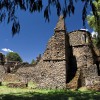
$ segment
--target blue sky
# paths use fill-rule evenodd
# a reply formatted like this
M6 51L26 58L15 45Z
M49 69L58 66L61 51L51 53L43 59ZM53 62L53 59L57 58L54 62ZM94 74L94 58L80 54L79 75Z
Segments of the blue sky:
M21 57L23 60L24 61L30 62L33 60L31 59L36 59L36 58L39 54L43 54L44 50L45 51L47 43L49 39L54 33L54 29L58 20L58 15L57 17L56 12L54 8L51 8L51 11L50 22L45 22L45 20L43 16L43 12L39 13L35 13L31 14L29 12L19 11L17 13L20 23L21 27L20 33L15 35L16 36L12 37L11 32L11 26L6 24L6 22L4 22L1 24L0 25L0 52L6 54L8 53L4 51L8 51L12 50L13 52L17 52ZM66 19L66 23L67 31L69 32L75 30L77 30L83 28L82 21L81 10L82 12L82 6L80 2L76 4L76 7L75 14L70 17L67 17ZM92 31L87 24L87 28L90 32Z

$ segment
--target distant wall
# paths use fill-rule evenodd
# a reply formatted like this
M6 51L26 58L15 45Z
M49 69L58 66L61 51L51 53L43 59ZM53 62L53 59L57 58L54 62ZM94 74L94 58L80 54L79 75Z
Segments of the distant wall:
M5 73L5 70L3 65L0 65L0 79L2 79L2 77Z

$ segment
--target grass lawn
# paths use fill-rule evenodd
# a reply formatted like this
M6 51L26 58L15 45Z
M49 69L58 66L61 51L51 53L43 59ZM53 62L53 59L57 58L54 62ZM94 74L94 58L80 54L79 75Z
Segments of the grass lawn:
M9 88L4 85L5 86L0 86L0 100L100 100L100 92L86 91L82 92L78 91L62 90L42 90L32 89L32 84L30 84L28 88L24 89L14 88Z

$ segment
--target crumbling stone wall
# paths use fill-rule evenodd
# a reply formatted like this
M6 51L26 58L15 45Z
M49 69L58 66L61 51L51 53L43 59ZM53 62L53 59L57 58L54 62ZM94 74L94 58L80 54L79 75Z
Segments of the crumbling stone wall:
M55 33L54 34L50 39L48 43L45 51L42 57L35 67L30 71L31 74L29 75L33 75L32 78L33 76L33 81L37 84L38 88L47 88L54 89L59 88L61 89L66 88L67 71L68 63L67 65L68 59L68 54L67 50L69 43L68 38L68 34L67 36L64 22L64 18L61 16L59 19L59 20L55 29ZM24 74L29 76L26 70ZM21 74L21 69L20 72L18 69L17 73ZM27 69L27 70L32 68L31 67ZM67 41L68 43L66 43ZM32 70L32 74L31 72Z
M65 42L65 33L59 34L61 33L57 33L57 36L55 33L54 35L50 40L47 46L47 48L44 54L41 59L34 68L31 67L26 69L26 71L24 71L20 69L22 68L18 69L17 73L21 74L22 71L22 73L26 72L25 73L24 75L28 75L26 76L32 75L32 77L33 81L37 84L38 88L53 88L51 89L61 88L61 89L66 87L66 65L65 52L65 48L64 44L65 46L64 40ZM59 52L59 55L56 53ZM31 71L28 71L29 70Z
M52 87L52 89L61 88L61 89L66 87L66 73L65 69L66 71L66 67L65 64L66 66L66 61L44 61L42 58L41 61L35 66L34 67L32 66L24 67L26 66L22 67L21 67L17 70L16 75L21 76L25 78L29 81L34 81L32 82L36 83L38 88L47 88L51 89ZM63 66L65 67L62 67Z
M25 78L16 74L5 73L2 77L2 81L7 82L18 82L24 80Z
M37 83L39 88L44 88L55 89L59 88L60 89L66 88L66 61L62 60L64 61L45 61L41 60L36 67L38 71L39 74L37 74L37 79L38 79Z
M37 74L39 74L38 69L33 65L25 65L20 67L16 70L15 74L19 76L22 76L23 78L28 80L29 81L33 81L35 84L37 79Z
M71 46L76 46L85 45L89 44L89 46L92 42L91 41L91 36L89 32L84 30L75 30L77 31L73 31L69 33L69 41Z
M76 73L72 80L68 83L66 85L67 90L68 89L72 89L77 90L75 89L79 88L79 83L80 85L79 81L80 77L80 69L77 69Z
M1 52L0 55L0 79L1 81L2 77L5 73L5 66L4 68L5 57Z
M69 45L69 41L65 39L68 39L68 34L67 36L64 22L64 18L61 16L59 19L59 20L55 29L55 33L54 34L51 38L48 43L47 48L44 53L44 55L43 55L41 60L40 61L37 65L38 66L36 66L40 73L38 76L39 81L37 82L40 89L41 88L52 88L54 89L59 88L61 89L66 88L67 73L68 61L68 52L66 48L68 48L67 46Z
M73 56L74 56L76 60L75 64L76 62L77 69L75 77L77 77L77 71L80 70L79 77L79 79L77 79L77 82L76 87L78 87L78 84L82 84L81 85L81 86L85 86L86 85L85 78L87 77L91 77L92 74L96 76L97 76L97 68L95 64L94 66L94 56L91 41L90 33L86 31L78 30L79 31L74 31L70 33L69 34L70 45L71 45ZM71 82L68 83L71 84L75 82L73 82L75 78L73 78ZM72 57L71 60L74 60ZM79 81L81 82L79 83L78 80ZM75 88L75 83L74 86ZM88 71L88 75L87 73Z
M5 70L3 65L0 65L0 80L1 80L3 75L5 74Z
M58 33L60 32L56 32L49 41L46 49L43 56L43 59L48 61L49 60L65 60L65 33L63 32Z
M85 46L83 46L73 47L73 54L76 58L77 66L77 68L80 68L84 66L85 68L85 66L89 67L89 66L94 64L94 61L92 52L91 48L87 45Z

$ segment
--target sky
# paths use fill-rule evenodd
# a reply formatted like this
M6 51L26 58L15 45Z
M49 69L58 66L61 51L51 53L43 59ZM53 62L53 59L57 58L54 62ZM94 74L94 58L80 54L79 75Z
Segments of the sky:
M1 24L0 25L0 52L1 52L6 55L9 52L16 52L20 55L24 62L29 62L29 63L33 60L31 59L36 59L36 58L39 54L43 54L44 50L45 51L47 43L50 38L54 33L54 29L56 25L58 20L58 15L57 17L56 12L54 8L51 8L50 23L46 22L43 16L43 11L40 13L34 12L36 13L30 14L27 10L26 12L22 11L17 11L16 13L18 17L20 22L21 28L20 32L13 37L12 38L11 29L11 25L6 24L6 21ZM84 28L82 22L82 15L81 17L82 7L81 2L80 2L76 4L75 14L70 17L68 17L65 19L66 27L68 32L79 29ZM86 27L91 33L92 31L92 30L86 23ZM89 11L90 13L90 8Z

